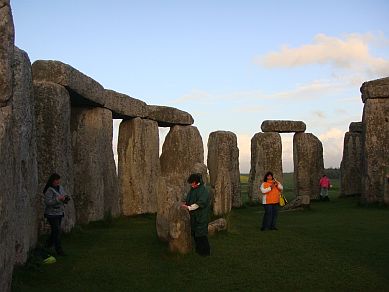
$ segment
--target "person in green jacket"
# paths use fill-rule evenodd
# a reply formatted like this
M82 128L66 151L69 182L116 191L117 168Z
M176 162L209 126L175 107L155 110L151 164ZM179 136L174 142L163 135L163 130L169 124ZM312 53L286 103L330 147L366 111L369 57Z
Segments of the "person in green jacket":
M190 214L191 226L191 234L194 238L196 251L199 255L206 256L210 256L210 247L208 239L208 227L210 207L210 197L209 193L204 184L201 174L191 174L188 179L187 182L191 184L191 189L186 198L186 202L181 207L188 210Z

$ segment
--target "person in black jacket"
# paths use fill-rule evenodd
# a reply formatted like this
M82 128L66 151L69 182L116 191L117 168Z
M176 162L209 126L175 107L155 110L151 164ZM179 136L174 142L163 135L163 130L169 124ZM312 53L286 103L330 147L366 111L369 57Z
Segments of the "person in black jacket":
M210 198L209 193L204 184L201 174L191 174L188 179L187 182L191 184L191 189L186 198L186 202L181 207L188 210L190 214L191 226L191 233L194 238L195 244L195 248L197 253L203 256L210 256L210 247L208 239L208 227L210 207Z

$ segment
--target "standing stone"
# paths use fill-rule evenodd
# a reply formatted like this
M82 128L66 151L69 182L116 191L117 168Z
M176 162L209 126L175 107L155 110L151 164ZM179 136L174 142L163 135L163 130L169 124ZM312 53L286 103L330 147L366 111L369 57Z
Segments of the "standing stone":
M363 155L362 192L361 199L363 203L382 203L389 204L389 197L386 197L384 193L384 182L385 178L388 173L386 169L389 165L389 89L387 93L388 98L372 99L366 99L363 112L363 122L365 126L363 145Z
M170 223L175 221L170 216L170 210L174 204L183 200L183 195L189 191L189 185L187 179L195 167L196 163L203 163L204 159L204 152L202 139L197 128L193 126L175 126L170 129L162 148L162 153L160 157L161 173L158 184L157 207L157 216L156 225L158 237L162 240L167 241L172 237L169 235Z
M14 162L12 140L12 130L13 126L12 121L12 106L0 107L0 174L0 237L0 291L10 291L11 285L13 268L15 260L15 198L16 189L13 184L15 168Z
M77 214L77 222L84 224L93 221L102 220L104 216L110 214L116 216L119 211L120 202L118 192L118 182L112 148L112 115L111 111L101 108L72 108L71 121L72 143L72 148L74 163L74 198Z
M188 211L181 208L181 203L176 201L170 209L169 218L171 218L169 229L169 249L171 252L184 254L188 253L192 250L191 227L190 219L190 215Z
M358 132L350 132L352 131L346 133L344 139L343 154L342 161L340 167L340 190L341 196L349 196L360 195L362 191L361 180L362 182L362 133ZM350 123L350 130L355 128L355 123Z
M138 118L125 121L124 119L120 125L119 133L118 152L119 188L123 203L123 215L133 215L149 213L155 213L157 208L157 196L158 180L160 168L159 161L159 136L158 123L154 121Z
M35 126L35 101L33 95L31 65L27 53L15 47L14 78L13 98L12 98L14 126L13 131L13 140L15 163L15 170L14 185L17 189L16 195L15 206L19 215L15 217L16 233L15 249L16 255L16 264L22 264L26 263L28 251L36 244L37 240L38 221L36 208L38 180L37 159L36 137Z
M261 193L259 189L263 181L265 174L269 171L271 171L276 179L282 183L283 180L282 175L282 145L280 133L270 132L265 133L256 133L251 140L251 165L248 184L248 194L250 202L256 201Z
M229 213L232 207L240 207L242 204L240 188L239 154L239 150L237 146L237 138L234 133L225 131L217 131L210 134L208 142L208 155L207 162L210 175L210 181L213 194L213 209L215 215L221 215Z
M71 143L70 120L71 112L70 101L70 97L66 89L62 86L54 83L34 81L33 85L34 89L36 129L37 152L38 172L38 201L37 212L41 232L45 231L49 225L45 225L44 212L44 198L42 192L46 184L48 179L52 173L58 173L61 177L61 181L66 193L73 197L65 207L65 213L64 222L62 228L67 232L73 228L76 222L76 217L74 203L74 189L73 160Z
M11 9L9 0L0 0L0 66L0 108L6 105L8 100L10 100L12 96L13 78L13 74L12 67L14 51L14 27Z
M296 196L302 196L306 195L313 199L319 199L320 191L319 181L324 172L323 151L322 143L320 141L317 137L310 133L295 133L293 140L293 148L294 170L295 192Z

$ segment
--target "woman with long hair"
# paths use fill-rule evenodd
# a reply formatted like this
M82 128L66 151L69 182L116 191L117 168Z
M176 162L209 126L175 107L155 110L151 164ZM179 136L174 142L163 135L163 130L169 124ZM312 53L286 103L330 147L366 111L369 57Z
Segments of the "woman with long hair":
M53 173L49 178L47 182L43 191L44 197L45 208L44 215L48 222L51 228L51 233L47 241L47 247L49 248L54 245L57 255L64 255L62 248L60 239L61 229L61 222L64 215L64 205L70 200L69 196L65 194L64 190L60 183L60 177L57 173Z
M265 175L262 183L260 187L262 194L262 202L265 212L263 218L262 224L261 231L270 230L277 230L276 223L281 192L283 188L282 184L275 179L272 172L268 171Z

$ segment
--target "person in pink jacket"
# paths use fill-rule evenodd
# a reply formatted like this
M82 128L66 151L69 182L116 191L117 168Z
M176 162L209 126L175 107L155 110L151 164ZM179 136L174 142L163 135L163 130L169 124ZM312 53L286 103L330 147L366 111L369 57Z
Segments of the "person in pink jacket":
M328 192L329 188L331 187L331 183L329 179L326 175L323 175L321 179L320 180L319 184L321 189L320 194L320 200L325 201L329 201Z

